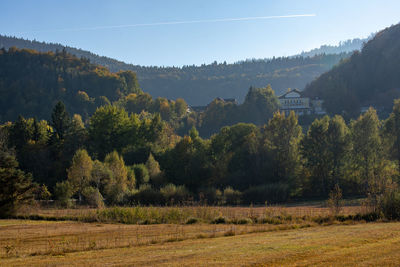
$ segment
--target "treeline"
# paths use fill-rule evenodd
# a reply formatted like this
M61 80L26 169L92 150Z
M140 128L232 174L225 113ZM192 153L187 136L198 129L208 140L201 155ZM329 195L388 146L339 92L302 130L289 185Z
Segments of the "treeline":
M223 62L219 63L204 64L200 66L164 67L131 65L105 57L101 57L87 51L64 46L57 44L50 44L10 37L0 36L0 47L9 48L13 47L34 49L43 52L65 51L78 57L88 59L92 62L104 66L113 72L130 71L137 73L138 79L144 91L155 97L164 97L170 99L184 98L190 105L198 106L207 104L217 97L228 98L236 98L241 102L245 99L246 91L250 84L256 87L262 87L269 83L279 95L285 92L287 88L297 88L302 89L310 82L323 73L329 70L343 59L349 57L352 53L347 51L353 47L353 42L347 43L335 51L336 55L324 50L319 50L318 55L306 56L282 57L267 59L255 59L229 64Z
M305 94L323 99L326 110L331 114L341 114L347 118L355 118L359 113L362 107L374 106L383 116L387 116L391 111L393 100L400 97L400 23L376 34L374 38L365 44L361 52L356 52L348 59L343 61L340 65L325 73L306 87Z
M400 100L397 100L388 119L380 121L373 107L348 124L340 115L316 119L304 134L296 116L292 113L288 116L278 112L262 127L241 123L223 128L209 139L202 139L194 127L182 139L169 129L167 123L161 120L160 115L145 115L129 114L122 108L110 105L99 107L85 126L78 115L70 117L61 102L54 107L50 121L19 118L14 122L2 126L0 132L3 154L16 155L21 170L32 175L35 182L43 185L37 195L48 197L50 192L60 204L69 205L72 197L78 198L79 202L101 207L104 202L109 205L132 205L137 203L159 205L184 203L191 201L213 204L262 204L266 201L274 203L300 199L327 198L332 190L339 187L344 196L369 196L368 200L378 202L386 192L397 192L400 158Z
M361 50L364 44L365 43L374 37L374 34L371 34L370 36L364 39L357 38L353 39L351 39L341 42L337 45L322 45L321 47L313 49L309 51L300 53L300 56L306 57L309 56L313 56L321 54L339 54L344 52L347 53L351 53L358 50Z

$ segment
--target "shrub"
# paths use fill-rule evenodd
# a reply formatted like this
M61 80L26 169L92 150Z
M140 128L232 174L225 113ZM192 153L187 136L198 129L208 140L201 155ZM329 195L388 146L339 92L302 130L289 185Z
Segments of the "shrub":
M186 187L182 185L180 186L176 186L172 184L168 184L160 189L160 192L163 196L166 203L171 204L181 204L185 201L190 197L190 194Z
M93 207L99 208L104 207L103 197L102 196L98 189L93 187L86 187L82 192L82 194L87 204Z
M163 196L160 192L160 191L154 189L148 184L142 184L136 194L134 195L134 199L136 203L138 203L146 205L156 205L163 204L164 200Z
M243 225L247 224L251 224L254 222L249 218L243 218L239 219L235 221L233 221L234 224Z
M243 202L247 204L263 204L267 201L270 203L277 203L287 201L289 197L288 185L284 184L277 183L273 184L269 184L251 187L243 192Z
M58 182L55 187L54 189L54 193L56 202L56 204L61 206L64 207L70 207L72 206L72 202L71 198L74 193L72 185L67 181L62 181L64 182Z
M185 224L194 224L199 222L199 220L197 218L191 217L189 218L188 219Z
M221 204L221 203L223 199L222 192L219 190L215 188L207 188L205 189L200 191L199 196L200 201L210 205L216 205Z
M228 221L225 217L219 216L221 217L218 217L212 220L211 223L214 224L223 224L228 223Z
M228 205L236 205L240 204L242 195L241 191L235 190L231 187L228 187L224 189L223 194L223 199L225 204Z
M400 191L397 189L393 190L391 190L385 193L382 197L380 202L379 207L380 210L387 219L392 220L397 219L395 220L400 219Z
M144 184L149 182L149 178L150 178L148 170L145 164L135 164L133 167L134 172L136 179L137 186L138 185Z
M339 214L342 208L343 204L342 196L342 192L338 184L336 184L333 189L329 194L329 198L327 202L329 209L330 207L331 215L336 216Z
M167 184L167 185L161 188L160 191L164 198L167 203L169 203L173 200L176 193L176 189L177 189L175 185L173 184Z
M51 198L51 194L48 189L46 185L42 185L36 188L35 193L35 199L40 200L49 200Z

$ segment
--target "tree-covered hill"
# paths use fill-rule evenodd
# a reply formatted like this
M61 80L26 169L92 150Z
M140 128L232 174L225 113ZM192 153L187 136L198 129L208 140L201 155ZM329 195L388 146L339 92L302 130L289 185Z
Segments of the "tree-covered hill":
M358 48L360 41L345 42L344 45L327 49L321 48L316 52L299 56L278 58L241 61L233 64L220 63L204 64L200 66L166 67L150 67L128 64L111 58L99 56L87 51L57 44L32 41L0 35L0 47L8 48L12 47L34 49L41 52L53 51L54 52L63 50L78 57L88 58L91 62L107 67L112 72L131 70L137 73L139 82L143 90L149 93L154 97L165 97L171 99L184 98L189 104L194 106L207 104L217 97L228 98L234 98L243 101L250 86L259 87L264 87L269 83L278 95L284 92L289 88L296 88L303 89L305 85L323 73L329 70L341 60L349 56L351 51ZM334 52L339 54L330 54Z
M1 48L0 53L0 121L15 120L19 115L37 117L41 119L48 118L52 108L57 101L63 101L67 106L70 112L81 114L84 118L91 114L99 106L117 100L121 97L133 93L141 93L135 73L128 71L123 71L116 73L111 73L104 67L92 64L86 59L80 59L63 51L55 53L51 52L42 53L32 50L11 48L7 50Z
M350 39L339 43L338 45L323 45L318 48L312 49L312 50L300 53L300 56L306 57L309 56L313 56L321 54L339 54L344 52L349 53L353 52L357 50L361 50L364 44L375 36L372 33L369 37L361 39L361 38Z
M305 92L311 96L317 96L325 100L324 104L328 112L332 114L346 114L350 117L353 117L359 113L361 108L372 105L385 114L390 112L393 103L393 99L400 97L400 23L378 33L373 39L366 43L361 52L355 52L349 59L345 60L339 65L321 76L306 87Z

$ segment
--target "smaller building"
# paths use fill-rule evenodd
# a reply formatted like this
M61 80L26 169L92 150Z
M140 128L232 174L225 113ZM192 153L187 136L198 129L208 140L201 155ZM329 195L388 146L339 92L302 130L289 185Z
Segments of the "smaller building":
M280 110L284 112L287 116L291 111L294 111L296 115L308 115L315 114L322 115L326 114L322 106L323 100L317 99L311 99L302 95L302 92L296 89L292 89L294 90L289 90L284 94L278 97L280 104Z

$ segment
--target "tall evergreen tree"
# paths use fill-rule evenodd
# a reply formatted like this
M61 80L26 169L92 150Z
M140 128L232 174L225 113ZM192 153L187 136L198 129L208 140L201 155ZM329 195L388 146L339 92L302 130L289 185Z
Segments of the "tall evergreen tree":
M18 163L15 158L15 157L4 151L0 150L0 217L6 217L14 214L21 205L28 202L33 199L33 193L35 186L32 182L32 178L30 174L27 174L22 171L18 169Z
M65 106L63 102L59 101L55 106L51 115L51 125L53 128L55 133L58 137L60 139L64 139L65 135L67 132L70 126L70 118Z

